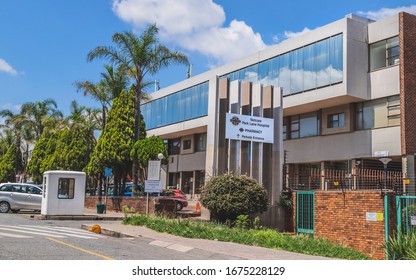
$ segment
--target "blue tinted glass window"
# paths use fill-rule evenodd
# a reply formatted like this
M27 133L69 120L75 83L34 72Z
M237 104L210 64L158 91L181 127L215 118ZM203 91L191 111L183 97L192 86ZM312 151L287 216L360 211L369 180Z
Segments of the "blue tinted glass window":
M342 34L337 36L336 36L329 39L330 41L330 56L331 68L331 82L332 84L340 82L342 82L343 78L343 49Z
M279 57L279 86L284 88L283 89L283 95L289 95L290 93L290 83L291 81L290 77L291 75L290 71L291 61L291 57L290 53L287 53L280 56Z
M200 117L206 116L208 111L208 82L207 82L188 89L154 100L142 105L141 108L142 114L146 124L147 129L152 129Z
M305 46L303 50L303 71L304 69L303 76L303 89L306 90L315 89L316 87L316 79L317 75L316 68L315 50L316 46L314 43L313 45Z
M290 71L291 69L290 78L290 91L291 93L295 93L303 91L303 49L298 49L291 52L291 64Z
M324 40L319 42L316 44L316 51L315 55L316 59L317 83L317 87L325 86L330 84L330 75L331 71L330 62L330 53L329 42L328 40Z

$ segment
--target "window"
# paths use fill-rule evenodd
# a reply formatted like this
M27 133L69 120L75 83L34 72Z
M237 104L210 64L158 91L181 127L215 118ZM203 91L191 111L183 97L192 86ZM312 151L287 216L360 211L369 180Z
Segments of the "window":
M400 125L400 95L395 95L387 98L383 98L359 103L356 106L356 129L359 130L376 128Z
M247 81L259 82L265 85L272 85L282 87L284 96L302 92L342 82L343 80L343 34L336 35L282 54L261 62L256 65L252 65L227 74L220 78L228 78L232 81L237 79Z
M73 178L59 178L58 185L58 198L61 199L73 199L74 197L75 183L75 179Z
M292 116L291 119L291 124L290 128L291 132L290 137L292 139L299 138L299 116Z
M283 120L283 140L287 140L287 129L288 125L287 125L289 117L288 119L288 117L284 117Z
M371 71L390 66L397 64L399 61L399 40L397 36L392 38L375 43L370 45L370 71Z
M184 150L188 150L191 149L192 145L192 143L191 139L187 139L183 141L183 148Z
M201 133L203 134L196 134L195 137L195 146L196 144L195 151L197 152L206 151L206 147L207 135L206 133Z
M394 96L392 97L388 97L387 102L387 110L388 126L396 125L400 125L400 100L399 96Z
M319 120L317 112L313 112L304 114L292 116L290 118L290 139L309 137L319 135ZM284 127L284 140L287 136L287 128Z
M141 106L141 110L147 129L151 129L185 121L205 116L208 114L208 82L200 84L151 101L142 105Z
M178 138L174 139L172 139L168 140L168 154L171 155L175 155L180 154L180 139Z
M345 116L344 113L337 113L339 114L334 114L328 115L328 128L332 128L343 127L344 125L344 120Z

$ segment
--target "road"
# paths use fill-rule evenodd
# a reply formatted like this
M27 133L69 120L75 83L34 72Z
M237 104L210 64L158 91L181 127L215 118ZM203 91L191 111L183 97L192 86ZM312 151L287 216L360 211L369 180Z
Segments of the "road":
M211 256L201 250L196 249L186 252L167 249L159 246L155 246L149 239L140 237L132 238L119 238L96 234L81 229L81 225L86 221L39 220L30 219L30 215L27 211L26 213L16 213L0 214L0 260L100 260L104 259L127 260L198 260L214 258L228 258L225 256ZM104 223L120 223L120 221L107 221Z

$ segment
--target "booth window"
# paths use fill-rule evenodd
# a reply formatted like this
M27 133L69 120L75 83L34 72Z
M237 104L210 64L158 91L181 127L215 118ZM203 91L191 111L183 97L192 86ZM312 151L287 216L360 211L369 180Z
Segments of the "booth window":
M59 178L58 185L58 198L61 199L73 199L74 197L75 183L75 179L73 178Z

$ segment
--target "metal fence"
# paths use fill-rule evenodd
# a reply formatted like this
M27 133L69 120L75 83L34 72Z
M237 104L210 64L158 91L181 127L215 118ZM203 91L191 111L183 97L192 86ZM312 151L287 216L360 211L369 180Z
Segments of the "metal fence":
M402 231L404 234L408 234L412 231L416 233L416 196L396 196L397 221L397 225L398 229Z
M304 168L299 170L289 172L286 176L285 184L292 190L302 190L306 191L311 190L381 190L392 190L399 194L403 192L403 181L402 172L396 171L389 171L369 169L358 169L351 173L346 170L332 169L326 169L322 172L320 168Z
M314 192L298 192L296 195L296 233L314 234L314 215L315 217L314 208Z

